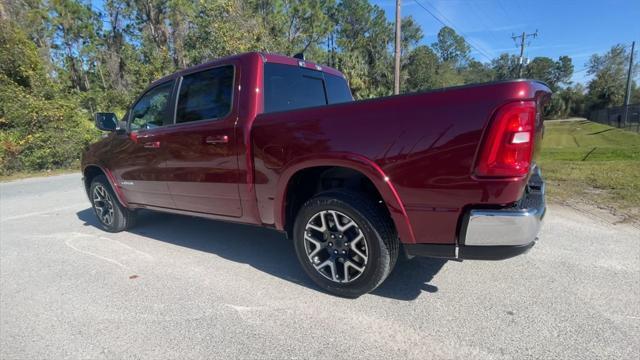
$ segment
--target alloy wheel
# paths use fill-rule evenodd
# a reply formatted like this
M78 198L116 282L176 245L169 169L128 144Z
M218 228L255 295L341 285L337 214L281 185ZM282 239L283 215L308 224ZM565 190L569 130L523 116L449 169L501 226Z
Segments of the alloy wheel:
M305 227L304 242L305 251L309 260L316 271L326 278L337 283L349 283L359 278L364 272L368 262L369 251L365 237L361 229L353 219L343 213L332 210L325 210L317 213L310 218Z
M114 218L114 204L112 199L109 193L103 185L98 184L94 187L93 192L93 206L95 210L96 214L101 222L106 225L112 225Z

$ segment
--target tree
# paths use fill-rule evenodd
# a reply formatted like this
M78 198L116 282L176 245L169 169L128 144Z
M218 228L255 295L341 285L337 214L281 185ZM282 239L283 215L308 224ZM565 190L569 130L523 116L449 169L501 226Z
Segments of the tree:
M464 70L462 74L464 79L464 83L480 83L492 81L496 77L495 72L492 67L488 64L482 63L478 61L474 60L470 60L467 67Z
M3 19L0 23L0 175L26 169L33 170L68 166L79 159L80 151L91 141L95 139L96 133L90 122L83 119L86 115L74 100L67 98L62 91L47 91L57 86L47 78L44 64L38 53L38 47L11 21Z
M585 89L583 85L577 84L577 86L560 89L552 94L550 103L545 107L544 114L545 118L558 119L566 118L570 116L587 116L586 105L586 100Z
M543 81L549 85L553 91L558 90L560 85L570 83L570 80L573 73L573 67L571 59L567 56L561 56L557 62L547 57L536 57L525 67L525 77Z
M569 56L560 56L558 60L555 64L554 68L552 72L553 76L553 81L556 86L560 84L570 84L573 75L574 67L572 60Z
M270 40L261 20L254 17L251 9L240 1L231 0L215 1L209 1L201 4L191 23L191 29L186 38L186 50L189 64L195 64L240 52L255 50L267 50L270 46ZM224 19L224 21L211 21L211 19Z
M69 77L69 86L77 90L86 91L91 87L86 69L90 66L89 53L89 48L94 41L97 27L97 14L88 6L73 0L53 0L50 5L51 18L50 23L53 30L52 54L58 65L62 70L66 70Z
M416 92L436 88L438 87L438 76L437 72L438 64L438 58L434 51L429 47L423 45L417 47L409 54L407 63L404 66L404 71L407 75L406 81L402 83L404 92Z
M586 98L586 90L583 85L578 83L574 86L570 86L565 89L561 91L561 96L567 105L568 115L577 116L586 116L587 109Z
M193 1L185 0L170 0L168 3L168 19L170 24L169 33L171 52L174 65L177 68L185 68L189 63L186 53L185 44L185 40L189 31L190 21L195 18L196 6Z
M52 65L50 61L51 41L51 34L49 20L49 10L46 3L40 0L4 0L0 6L3 13L0 17L0 20L10 20L14 25L19 27L32 42L36 45L37 51L42 60L44 66L50 71L52 70Z
M387 95L391 93L393 81L392 64L392 56L390 50L394 34L392 25L387 21L384 11L377 6L371 5L367 0L344 0L338 4L336 11L337 26L336 31L336 41L339 51L337 58L337 65L348 77L355 98L367 98Z
M149 82L175 70L174 60L171 55L170 36L170 22L168 18L169 3L162 0L130 0L131 11L133 27L132 39L138 43L137 49L140 53L145 66L139 68L141 77Z
M32 89L39 89L48 85L45 71L41 60L38 55L37 48L33 42L29 41L25 33L16 27L8 20L1 20L0 25L0 57L0 74L5 82L11 82L20 87Z
M415 21L411 16L402 18L401 30L401 55L406 56L409 52L409 51L415 47L423 37L423 33L421 28Z
M608 52L603 55L594 54L589 60L588 69L588 74L593 75L593 79L588 84L589 93L588 95L589 107L592 109L600 109L608 107L622 105L625 93L626 80L628 65L628 61L630 54L623 45L619 44L612 47ZM637 64L632 72L636 75L638 68Z
M495 74L496 80L501 80L514 79L518 77L519 59L517 56L504 53L497 58L492 60L491 67Z
M331 0L259 0L251 2L252 9L262 16L264 26L268 34L269 42L266 48L270 51L280 52L287 55L293 55L299 52L306 52L310 47L317 46L327 36L334 26L332 17L335 11L335 2Z
M456 33L455 30L446 26L441 28L437 36L437 42L433 43L432 46L442 62L449 62L458 67L463 65L468 61L469 57L470 47L464 38Z
M103 33L102 40L102 45L105 49L97 56L101 57L98 67L103 83L103 88L110 87L121 91L126 89L128 85L125 74L126 68L126 63L122 55L123 49L126 44L124 29L125 15L127 12L127 8L124 3L120 1L109 0L104 3L109 26ZM108 79L104 79L103 68L107 78Z
M551 58L545 57L536 57L525 67L524 72L525 77L528 78L543 81L552 87L552 90L555 86L555 77L554 72L556 63Z

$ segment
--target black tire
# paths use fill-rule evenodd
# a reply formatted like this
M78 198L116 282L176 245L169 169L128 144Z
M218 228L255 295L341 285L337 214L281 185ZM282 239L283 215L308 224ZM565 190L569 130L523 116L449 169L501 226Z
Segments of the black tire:
M387 277L395 265L399 251L399 244L398 237L390 218L381 206L364 195L353 192L339 190L320 193L306 202L298 212L294 226L293 240L297 256L304 270L311 279L326 292L346 298L356 298L377 288ZM342 249L338 255L330 255L336 245L328 246L330 240L327 231L321 232L309 231L309 222L313 224L321 213L334 215L336 211L342 217L340 221L354 221L356 234L362 234L366 243L367 256L353 281L345 282L349 280L349 268L344 264L346 257L355 255L343 255ZM313 256L316 244L311 251L308 246L311 242L305 239L305 233L315 239L323 238L318 254L325 257L319 261L318 256ZM316 269L320 262L332 261L327 256L334 258L342 256L342 260L336 259L333 266L327 265L330 269L322 268L322 271ZM345 267L336 281L335 274L341 265ZM351 254L354 249L347 246L346 251ZM329 219L327 227L331 228L332 221ZM344 238L348 237L345 229Z
M107 179L104 175L99 175L92 180L89 191L89 196L95 214L101 227L106 231L115 233L123 231L132 227L135 222L135 212L126 208L120 203ZM104 216L108 212L110 216ZM104 200L100 200L101 196Z

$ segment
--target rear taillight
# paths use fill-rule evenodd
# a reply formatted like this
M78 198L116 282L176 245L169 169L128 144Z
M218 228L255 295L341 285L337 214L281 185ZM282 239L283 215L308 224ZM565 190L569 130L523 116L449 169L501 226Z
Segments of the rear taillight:
M482 145L476 167L475 174L481 177L520 177L528 173L531 162L535 132L536 101L520 101L505 105L498 110L483 140Z

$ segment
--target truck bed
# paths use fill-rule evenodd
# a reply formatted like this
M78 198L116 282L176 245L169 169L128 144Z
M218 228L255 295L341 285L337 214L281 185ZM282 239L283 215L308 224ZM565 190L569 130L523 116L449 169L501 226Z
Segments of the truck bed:
M264 223L278 223L280 214L275 211L278 191L285 188L289 169L307 166L322 166L323 162L335 165L335 159L357 158L361 161L369 161L377 167L399 200L398 212L408 215L410 231L401 232L401 240L406 243L454 244L464 209L471 206L501 207L514 203L522 197L529 176L506 179L478 179L473 174L473 167L483 134L497 109L506 103L523 100L536 100L539 105L550 92L544 84L536 81L518 80L442 89L434 91L258 115L252 126L252 137L257 195L260 215ZM542 135L542 121L538 120L537 138Z

